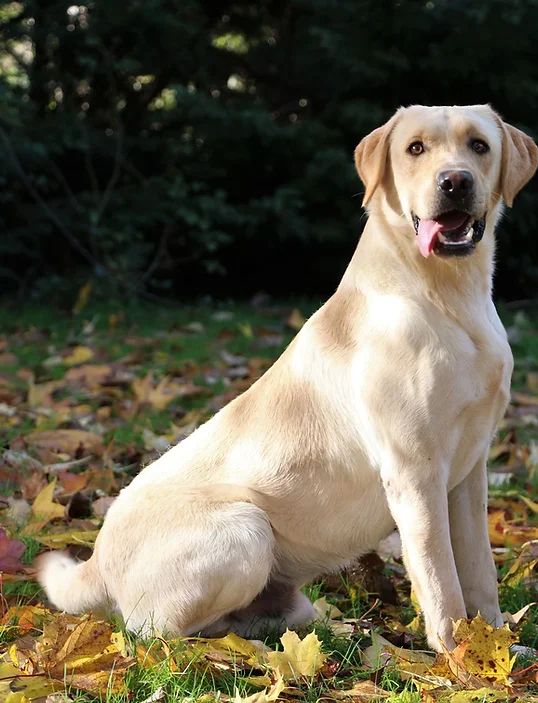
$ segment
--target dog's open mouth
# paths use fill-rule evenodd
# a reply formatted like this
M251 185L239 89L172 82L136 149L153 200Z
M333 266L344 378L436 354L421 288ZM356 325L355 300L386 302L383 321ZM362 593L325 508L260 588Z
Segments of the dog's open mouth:
M426 259L432 252L440 256L464 256L470 254L475 248L476 243L480 241L483 235L485 227L485 216L477 221L470 215L462 211L453 210L442 214L434 219L421 219L413 213L412 217L420 252Z

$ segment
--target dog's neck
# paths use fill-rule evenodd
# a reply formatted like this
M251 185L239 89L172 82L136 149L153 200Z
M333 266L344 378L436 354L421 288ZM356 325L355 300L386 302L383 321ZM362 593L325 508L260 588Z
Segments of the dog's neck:
M396 213L384 214L381 208L373 207L370 216L353 257L345 273L340 286L341 290L357 289L366 294L370 291L383 294L426 298L446 313L470 306L487 304L491 298L495 243L494 229L500 213L500 207L487 219L483 240L478 243L474 252L466 257L441 258L433 254L426 259L419 252L413 226Z

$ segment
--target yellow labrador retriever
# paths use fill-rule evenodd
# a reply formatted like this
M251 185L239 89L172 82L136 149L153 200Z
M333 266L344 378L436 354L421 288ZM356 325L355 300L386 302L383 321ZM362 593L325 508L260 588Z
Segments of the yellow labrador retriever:
M335 294L305 325L292 344L264 376L199 429L144 470L124 489L109 511L90 560L79 564L62 553L47 553L39 562L40 580L53 604L69 613L113 605L133 631L218 634L229 629L250 636L273 624L294 627L315 617L311 604L298 588L310 580L372 549L397 526L401 535L406 565L425 616L429 645L438 650L453 647L452 620L481 612L491 623L502 624L486 520L488 447L508 399L513 356L491 298L495 228L504 204L509 206L538 166L538 149L530 137L502 121L489 106L451 107L412 107L400 109L389 122L364 138L354 153L358 172L365 185L369 219L357 250Z

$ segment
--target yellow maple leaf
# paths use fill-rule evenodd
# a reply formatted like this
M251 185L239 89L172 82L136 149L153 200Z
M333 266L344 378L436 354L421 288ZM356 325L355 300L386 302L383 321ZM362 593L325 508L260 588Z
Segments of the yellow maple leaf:
M451 659L466 670L470 674L483 678L508 684L515 657L510 656L509 647L517 640L517 636L509 630L508 624L498 629L491 625L479 614L470 621L461 619L454 624L454 636L457 646L451 654Z
M301 640L295 631L286 630L281 639L284 651L270 652L266 655L271 669L277 670L284 679L295 679L299 677L312 677L319 671L327 657L321 651L321 644L314 631Z

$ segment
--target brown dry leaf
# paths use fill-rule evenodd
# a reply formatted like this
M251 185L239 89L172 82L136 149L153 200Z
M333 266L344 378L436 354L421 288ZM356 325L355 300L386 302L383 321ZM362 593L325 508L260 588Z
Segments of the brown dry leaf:
M506 625L501 628L495 628L484 620L482 616L478 615L470 621L460 620L454 624L454 636L457 646L450 655L452 660L470 674L481 678L508 684L515 657L510 656L509 648L518 638Z
M90 477L88 474L84 473L75 474L67 471L63 471L58 474L58 478L62 491L62 495L70 495L83 490L86 486Z
M13 573L19 571L23 568L20 559L26 548L25 544L21 541L9 538L4 529L0 527L0 572L8 572Z
M92 502L92 509L95 516L101 518L105 516L112 504L116 499L114 496L104 496Z
M512 402L517 405L524 406L538 406L538 396L526 394L521 392L512 391L511 396Z
M96 387L101 385L111 377L112 371L112 366L105 364L85 364L77 367L69 369L64 376L64 380L69 383L91 387Z
M49 407L53 407L55 404L52 396L55 390L56 390L62 386L62 381L51 381L35 385L33 373L28 382L28 390L27 403L30 408Z
M24 441L29 445L37 449L47 450L64 453L71 457L82 456L86 454L102 455L104 448L101 438L97 435L93 433L81 430L67 429L57 429L59 430L42 431L32 432L24 437Z
M280 639L284 651L274 652L268 652L267 657L269 667L277 671L286 680L301 677L312 678L321 668L327 657L321 651L321 643L315 633L311 632L302 641L295 631L286 630Z
M434 664L435 657L429 653L401 648L394 645L374 631L372 634L372 645L365 650L363 656L364 663L373 670L376 670L387 664L389 661L393 663L406 662L414 663L424 665L429 668Z
M205 389L190 383L184 383L176 381L166 376L154 386L153 376L150 371L143 379L135 379L132 383L132 388L138 403L141 405L149 405L158 410L163 410L174 400L181 397L190 397L205 393Z

